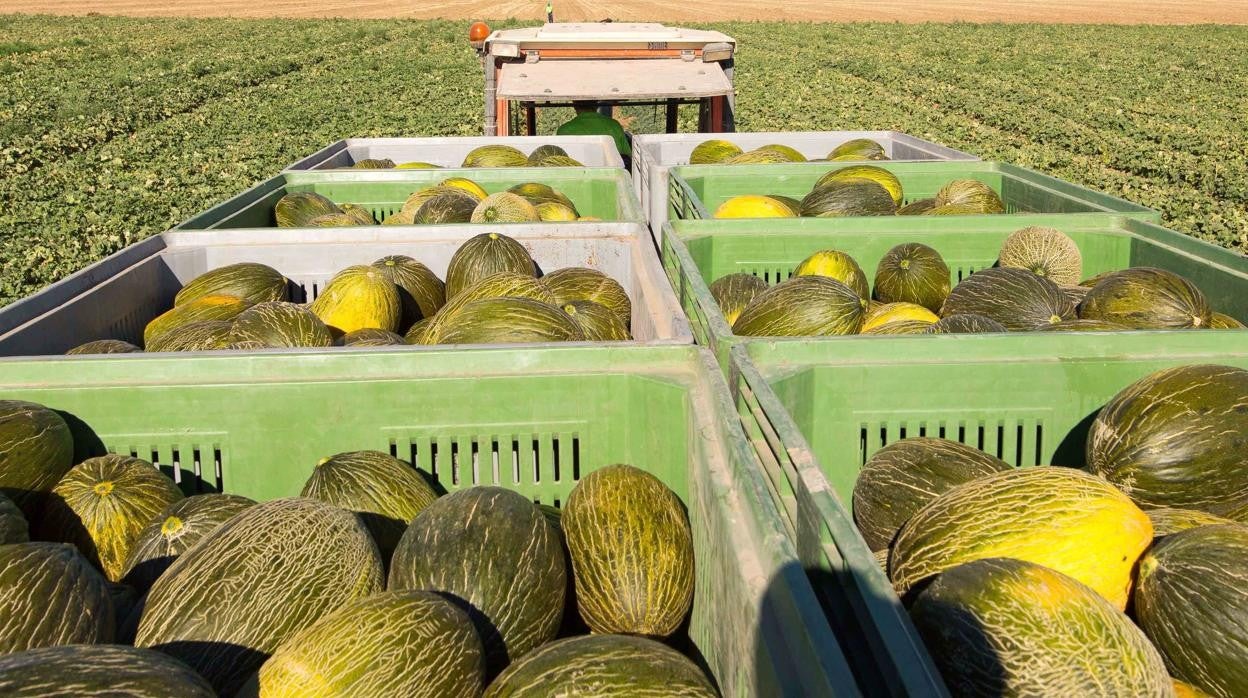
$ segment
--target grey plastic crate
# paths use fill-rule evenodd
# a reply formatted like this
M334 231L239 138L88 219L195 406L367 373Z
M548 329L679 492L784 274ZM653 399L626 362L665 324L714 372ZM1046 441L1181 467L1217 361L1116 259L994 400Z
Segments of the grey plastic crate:
M890 158L895 161L957 160L978 160L978 157L896 131L814 131L810 132L766 132L713 134L701 133L636 135L633 139L632 173L637 195L645 211L657 244L661 242L662 225L668 218L669 171L671 167L688 164L691 153L697 145L712 138L726 140L748 150L770 144L784 144L796 149L808 158L824 158L837 146L852 139L869 138L881 144Z
M341 140L291 164L283 171L299 171L350 168L357 162L366 159L389 159L397 163L421 161L447 168L459 168L470 150L485 145L508 145L518 149L528 155L540 145L557 145L586 167L604 167L623 168L624 164L613 140L606 136L547 136L537 137L513 136L509 137L433 137L411 138L354 138Z
M284 273L292 284L292 300L312 301L336 272L352 264L368 264L385 255L403 254L422 261L443 279L452 254L466 240L482 231L472 226L401 227L204 231L161 234L132 246L29 297L0 310L0 357L61 355L70 348L92 340L114 338L139 344L147 322L172 306L175 294L189 280L214 268L243 261L265 263ZM667 280L645 227L640 224L587 223L572 230L544 224L510 226L506 233L524 244L544 273L573 265L598 269L621 283L632 300L634 344L693 344L690 326ZM537 343L528 347L566 346Z

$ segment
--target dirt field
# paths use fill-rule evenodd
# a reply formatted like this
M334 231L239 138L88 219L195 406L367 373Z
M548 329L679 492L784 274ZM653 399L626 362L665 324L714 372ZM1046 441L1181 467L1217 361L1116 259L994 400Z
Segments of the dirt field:
M741 20L951 22L1040 22L1138 24L1248 23L1248 0L1000 0L927 2L923 0L796 0L759 2L746 0L685 0L675 3L663 0L555 0L555 15L560 21L613 19L694 22ZM471 19L512 17L538 20L543 14L544 0L325 0L275 0L268 2L241 0L0 0L0 12L71 14L93 13L146 16L320 17L385 18L393 17Z

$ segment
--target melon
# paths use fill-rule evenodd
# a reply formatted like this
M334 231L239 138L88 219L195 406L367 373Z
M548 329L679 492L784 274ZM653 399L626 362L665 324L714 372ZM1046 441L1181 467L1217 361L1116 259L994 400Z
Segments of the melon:
M816 188L802 200L802 217L835 217L893 215L896 213L896 204L888 190L875 181L862 178L837 179Z
M444 183L424 188L410 194L401 206L400 211L383 221L383 225L404 224L409 225L413 224L415 215L424 203L438 196L457 196L469 193L463 187L444 182Z
M136 646L154 648L187 663L209 681L218 694L231 696L285 640L351 601L381 591L384 579L377 549L364 526L355 515L314 499L296 498L275 500L253 506L227 520L176 559L149 591L135 638Z
M516 661L490 685L485 694L485 698L554 698L560 696L600 697L619 696L641 697L650 696L666 696L690 698L716 698L719 694L696 664L668 646L651 639L616 634L573 637L552 642Z
M329 329L320 318L305 306L289 302L274 301L256 304L242 313L233 322L230 340L255 342L267 348L322 347L333 346L334 339Z
M390 281L385 273L375 267L363 265L348 267L335 275L308 307L328 327L335 337L363 328L378 328L392 331L397 328L402 312L401 300L395 284Z
M1208 326L1211 329L1242 329L1246 326L1238 320L1231 316L1220 312L1211 312L1210 319Z
M911 303L885 303L868 310L861 331L866 332L875 327L902 321L917 321L928 324L933 324L938 321L939 317L923 306Z
M380 159L370 158L359 160L353 164L351 168L358 169L390 169L396 166L393 160L386 158Z
M400 320L396 330L405 330L420 319L432 317L444 304L446 299L445 286L442 280L424 264L410 257L402 255L390 255L373 262L372 266L381 271L383 276L394 284L399 295L402 307Z
M749 165L772 164L783 164L792 162L788 155L774 150L760 148L742 153L726 160L721 164L728 165Z
M1137 267L1110 274L1090 289L1080 307L1080 317L1117 323L1135 329L1167 329L1204 328L1209 326L1212 312L1204 295L1195 285L1178 275L1165 270L1146 267Z
M65 355L109 354L126 353L138 353L143 351L141 348L123 340L109 339L102 339L84 343L68 350Z
M889 160L885 149L881 144L871 139L859 138L846 141L835 147L827 156L827 160L835 160L845 158L851 158L861 160Z
M1079 319L1072 319L1049 325L1045 325L1037 328L1038 331L1055 332L1092 332L1123 331L1131 329L1115 323L1097 320Z
M561 306L561 310L575 321L587 341L623 341L631 339L628 329L620 320L618 315L606 307L598 303L591 301L576 300L567 302Z
M709 139L699 144L693 149L689 158L689 164L693 165L704 164L718 164L738 155L742 154L743 150L735 144L722 139Z
M468 178L460 177L450 177L438 183L438 187L452 187L460 190L468 194L478 202L486 198L488 194L484 188L475 181Z
M526 298L536 300L549 305L558 303L544 281L531 275L508 271L492 274L476 282L448 301L430 321L422 332L424 344L437 344L443 330L463 307L474 301L495 298Z
M374 225L377 223L372 214L369 210L356 204L344 203L340 207L344 215L351 219L353 225L361 226Z
M721 277L710 284L709 290L730 327L734 323L747 306L760 294L768 288L766 281L752 274L744 273L736 273Z
M756 151L768 151L776 153L784 157L786 161L795 163L806 162L807 159L801 152L790 146L779 144L769 144L757 148Z
M1011 466L995 456L958 442L939 438L918 437L905 439L888 444L871 456L858 474L852 494L853 516L861 535L873 551L887 548L900 528L918 511L940 495L954 487L988 475L1009 470Z
M524 198L535 207L543 203L559 203L576 213L576 205L566 196L548 185L534 182L529 182L512 186L506 191Z
M205 320L182 325L160 335L150 342L147 348L147 352L187 352L210 351L232 348L234 324L231 320ZM264 348L260 343L256 343L255 348Z
M489 196L478 204L471 217L471 223L512 223L535 222L541 221L535 206L523 197L509 192L500 192Z
M962 179L949 182L937 192L935 204L936 208L952 205L969 207L977 213L986 214L1004 213L1006 208L1000 197L994 189L985 183L970 179Z
M1003 243L998 256L1000 266L1025 269L1050 280L1059 285L1075 285L1082 277L1082 255L1074 240L1057 229L1041 226L1029 226L1013 232Z
M390 569L388 590L424 589L447 596L468 613L483 640L489 673L491 677L512 661L553 639L560 625L565 595L567 573L558 535L535 504L518 493L498 487L478 486L451 493L430 504L413 520L396 548Z
M162 573L182 554L218 527L238 514L256 504L253 500L236 495L211 493L192 496L176 501L168 506L159 514L149 520L136 537L129 551L122 572L122 582L145 593Z
M612 465L593 471L581 479L568 497L561 521L573 566L577 605L582 619L597 634L618 633L664 637L673 634L683 623L691 608L694 584L694 556L691 530L681 501L665 484L649 473L628 465Z
M395 169L441 169L442 167L438 165L420 161L414 161L397 164Z
M1177 532L1201 526L1237 523L1231 519L1197 510L1163 507L1145 510L1153 526L1154 532L1154 541Z
M632 324L632 306L630 298L621 284L600 271L583 267L566 267L554 271L542 277L543 282L553 295L557 304L561 305L576 301L590 301L604 306L613 311L626 329Z
M33 523L40 514L46 496L73 465L75 451L73 434L63 418L56 412L36 403L17 400L0 400L0 492L21 509L27 520Z
M1195 527L1169 535L1155 545L1139 562L1138 580L1133 597L1134 613L1141 627L1161 653L1172 675L1218 698L1231 698L1248 695L1248 582L1248 527L1240 524Z
M216 694L206 681L183 663L158 652L119 645L72 645L36 649L0 657L0 694L12 698L215 698Z
M939 253L929 246L919 243L904 243L890 248L881 259L875 272L873 297L883 303L905 302L920 305L933 312L939 312L951 289L949 268Z
M795 216L790 207L783 202L770 197L757 195L743 195L730 198L720 205L713 214L713 218L720 219L749 218L790 218Z
M891 172L883 168L870 165L859 165L833 170L822 176L812 188L816 190L833 182L862 179L876 183L885 189L891 196L895 206L900 206L903 199L903 188L899 179Z
M930 334L929 330L933 327L933 323L921 320L898 320L868 327L864 326L860 333L864 335L907 335Z
M1145 635L1120 611L1087 586L1060 572L1027 561L998 557L961 564L940 574L917 598L909 614L951 693L958 696L1087 696L1171 696L1171 682L1161 657Z
M394 346L406 344L404 337L396 333L376 328L364 328L345 334L340 340L341 346L358 347Z
M585 335L576 321L558 307L532 299L504 297L483 299L467 303L447 318L436 337L438 344L491 344L584 341ZM431 338L427 335L424 341L428 343Z
M423 344L425 335L432 322L431 317L417 322L410 327L403 337L404 343L410 345Z
M300 495L316 499L356 513L370 531L384 561L388 561L395 547L414 517L437 498L437 493L411 465L380 451L356 451L341 453L324 458L316 464Z
M1089 470L1113 483L1143 506L1190 508L1217 514L1248 504L1248 468L1244 464L1244 454L1248 446L1248 408L1244 407L1248 389L1248 369L1214 365L1188 365L1161 370L1144 377L1122 390L1098 413L1087 435L1086 461Z
M925 332L931 334L971 334L1004 332L1008 331L1005 326L993 319L980 315L968 313L950 315L942 318L937 322L925 328Z
M925 215L932 211L936 208L936 202L935 198L924 198L912 202L897 209L897 215Z
M456 250L449 263L446 276L446 297L450 299L477 282L499 272L508 271L532 276L536 275L535 265L527 249L513 238L495 232L478 234L465 242Z
M114 641L115 625L114 609L106 581L79 551L70 545L47 542L24 542L0 546L0 655L36 648L62 645L107 643Z
M768 194L768 198L778 201L785 205L792 213L795 216L801 216L801 201L792 197L775 194Z
M1208 694L1185 682L1174 679L1173 684L1175 698L1211 698Z
M341 213L341 209L329 199L317 193L304 191L286 193L276 204L274 210L275 219L277 227L294 228L305 227L314 219L322 215Z
M796 277L770 288L757 296L744 310L733 325L733 333L742 336L822 336L856 334L860 330L866 314L867 301L847 286L835 280L820 276Z
M461 167L468 168L501 167L522 167L528 165L528 157L512 146L499 144L491 144L477 147L470 151L463 160Z
M29 525L21 510L6 496L0 493L0 545L5 545L13 543L23 543L29 541Z
M968 204L947 204L934 206L925 211L920 215L933 216L958 215L979 215L987 212L974 205Z
M530 166L535 167L584 167L584 164L579 161L567 156L556 155L552 155L543 158L536 162L530 162Z
M436 195L423 202L413 215L413 224L421 225L432 224L446 224L469 223L480 201L464 191L459 193L445 193Z
M544 202L536 205L536 209L540 220L544 222L569 222L578 220L578 216L575 210L557 202Z
M337 212L316 217L307 222L305 226L311 228L329 228L356 227L362 225L373 225L372 219L362 222L358 216L351 215L345 212Z
M847 286L864 299L870 297L870 288L865 274L855 260L848 254L838 250L827 249L817 251L799 262L793 273L795 277L816 275L833 279Z
M238 297L229 295L206 295L177 305L149 322L145 327L143 339L145 348L149 351L155 351L150 347L164 334L191 323L205 320L231 321L254 303Z
M179 290L175 297L174 303L175 307L206 296L233 296L255 303L284 300L288 297L288 281L280 272L264 264L243 262L217 268L196 277Z
M954 287L942 306L940 313L942 317L959 314L975 314L997 321L1009 331L1026 331L1075 318L1074 306L1053 282L1025 270L1012 268L990 268L975 273Z
M1090 288L1078 285L1060 285L1058 286L1076 308L1082 303Z
M566 157L569 155L566 150L557 145L551 144L547 144L536 147L528 156L528 161L530 165L534 165L546 158L554 156L562 156Z

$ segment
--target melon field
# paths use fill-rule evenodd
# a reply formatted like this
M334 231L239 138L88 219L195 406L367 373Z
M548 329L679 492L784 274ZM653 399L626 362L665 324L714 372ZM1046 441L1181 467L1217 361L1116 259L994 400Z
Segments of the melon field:
M0 17L0 298L6 304L237 193L335 139L354 136L480 135L482 77L463 22L407 20L248 20L17 16ZM1242 119L1248 107L1248 26L1129 27L1119 26L723 23L714 27L737 37L738 130L895 129L992 159L1012 162L1158 208L1171 228L1248 253L1248 131Z

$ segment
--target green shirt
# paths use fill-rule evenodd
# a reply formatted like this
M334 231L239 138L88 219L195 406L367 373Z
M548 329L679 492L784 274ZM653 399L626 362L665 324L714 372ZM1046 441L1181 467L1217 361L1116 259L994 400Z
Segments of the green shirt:
M620 153L625 156L631 156L631 149L623 128L615 119L603 115L596 111L588 111L579 114L569 121L560 126L557 130L557 135L605 135L613 138Z

